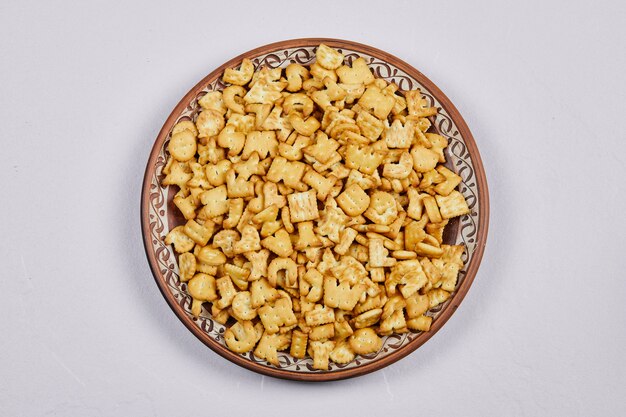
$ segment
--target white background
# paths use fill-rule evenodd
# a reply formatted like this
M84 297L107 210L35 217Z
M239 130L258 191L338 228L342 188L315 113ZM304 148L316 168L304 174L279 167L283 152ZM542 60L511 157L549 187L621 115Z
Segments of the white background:
M503 2L317 1L306 7L297 2L189 2L116 2L4 1L0 4L0 257L0 416L16 416L335 415L380 416L394 411L407 415L477 416L552 416L625 415L626 348L626 250L625 194L626 7L624 2L530 1ZM466 300L448 323L432 340L407 358L383 370L348 381L320 384L295 383L264 377L231 364L205 347L179 322L158 291L149 270L141 241L139 206L141 180L151 145L170 111L189 88L221 63L247 50L270 42L306 36L336 37L358 41L389 51L424 72L452 99L472 129L484 161L491 194L491 226L483 263Z

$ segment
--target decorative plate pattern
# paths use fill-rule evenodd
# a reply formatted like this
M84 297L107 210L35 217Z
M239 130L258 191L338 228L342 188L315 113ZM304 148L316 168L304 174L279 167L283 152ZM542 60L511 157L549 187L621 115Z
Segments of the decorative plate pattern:
M449 310L444 322L459 304L471 282L465 283L470 266L479 263L486 236L487 213L482 211L489 208L486 198L486 186L478 152L470 152L467 145L468 140L474 146L472 137L461 118L460 120L468 134L463 136L448 107L441 103L440 96L447 100L439 91L431 91L425 83L418 81L418 77L426 79L418 71L405 71L386 57L379 57L376 50L365 51L357 44L341 41L322 41L341 50L349 62L360 56L365 59L377 77L397 84L402 91L420 88L432 106L439 107L439 113L431 119L434 131L449 139L449 145L446 150L447 166L463 178L459 189L467 201L472 213L450 221L443 240L449 244L463 244L467 247L464 257L465 265L459 275L457 290L449 300L429 312L433 319L432 334L439 328L437 324L442 314ZM161 187L160 182L167 157L166 150L172 126L180 120L194 120L201 109L197 102L206 92L225 88L218 75L204 85L199 84L186 102L181 102L180 111L173 113L160 135L165 139L159 144L157 140L146 171L142 209L145 243L155 278L162 291L169 292L178 308L170 303L176 313L187 315L186 325L190 320L197 329L193 332L203 340L202 333L226 349L223 338L224 326L212 320L208 311L204 310L198 320L191 316L191 297L186 294L186 284L179 282L176 258L173 249L162 242L170 229L184 222L173 204L174 187ZM280 367L276 367L255 357L251 352L241 355L235 354L251 364L258 364L252 369L273 375L297 379L309 379L305 374L323 374L335 379L351 376L359 372L332 377L340 371L362 367L395 354L400 358L399 352L418 339L422 332L411 332L400 335L396 334L384 338L383 348L377 353L358 357L346 366L330 363L328 372L313 369L311 359L296 359L285 353L279 353ZM256 66L283 67L295 62L304 65L312 63L315 59L316 42L301 43L291 47L267 46L264 52L256 55L246 54ZM478 161L480 178L477 178L476 161ZM477 239L479 230L483 228L481 239ZM276 375L275 369L286 371ZM457 296L463 286L463 295ZM481 248L476 261L477 248Z

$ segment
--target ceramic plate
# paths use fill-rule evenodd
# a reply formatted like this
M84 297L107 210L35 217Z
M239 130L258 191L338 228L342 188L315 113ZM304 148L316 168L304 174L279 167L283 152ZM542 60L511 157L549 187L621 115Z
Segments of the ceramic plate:
M353 377L380 369L404 357L422 345L442 327L458 307L472 284L482 257L487 235L489 206L487 184L478 149L469 129L458 111L440 89L421 73L405 62L383 51L354 42L334 39L308 38L280 42L264 46L245 53L223 64L208 75L187 93L171 113L157 137L149 157L144 179L141 200L141 221L146 254L156 282L171 308L187 328L211 349L228 360L251 370L271 376L298 380L321 381ZM376 76L397 84L401 91L420 88L432 105L439 108L438 116L432 118L432 131L445 137L450 141L446 151L447 166L463 178L458 190L465 196L471 210L470 214L451 220L444 236L444 244L465 244L467 249L464 255L465 266L460 273L457 288L448 301L429 311L433 319L430 332L413 332L388 336L378 353L358 357L346 366L330 363L328 372L313 369L311 359L296 359L283 352L279 353L280 366L276 367L254 357L251 353L237 354L227 349L223 340L224 326L212 320L209 312L205 310L198 319L191 316L191 299L186 293L186 284L179 282L176 256L172 248L163 242L165 235L173 228L185 222L172 201L177 187L162 187L159 182L163 177L162 171L167 159L167 147L172 127L181 120L195 119L200 109L198 101L206 92L225 88L220 79L225 68L238 66L244 57L251 59L256 66L285 67L291 63L310 64L315 60L316 46L322 42L341 51L349 63L358 56L364 57Z

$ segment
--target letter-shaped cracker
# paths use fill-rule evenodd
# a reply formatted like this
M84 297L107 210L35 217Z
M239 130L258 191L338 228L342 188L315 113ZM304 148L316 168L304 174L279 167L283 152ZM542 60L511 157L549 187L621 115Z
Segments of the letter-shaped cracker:
M293 248L290 237L288 233L285 229L279 229L273 236L269 236L261 241L261 245L265 248L271 251L281 257L286 257L290 256L293 252Z
M400 160L397 164L391 163L384 164L383 175L385 178L392 179L403 179L408 178L411 173L413 166L413 160L411 156L408 152L403 152L400 157Z
M385 128L382 135L388 147L391 148L409 149L413 142L415 134L415 124L410 121L408 121L403 125L400 120L396 119L390 126Z
M444 166L440 166L435 169L445 177L445 181L435 186L435 192L442 196L447 196L461 183L462 179L461 177L448 169Z
M429 308L429 300L427 295L423 295L416 293L406 299L406 312L409 319L416 318L427 312Z
M368 266L372 268L385 267L390 267L395 265L396 261L394 258L388 257L389 252L384 246L383 239L375 239L371 238L369 241L369 262Z
M349 342L350 346L355 353L363 355L376 352L382 347L382 341L371 328L363 328L358 330L350 337Z
M250 275L248 278L249 281L254 281L267 276L268 260L270 251L266 249L264 249L257 251L247 252L243 254L252 264Z
M301 283L301 295L305 296L307 301L311 302L315 302L319 301L322 297L323 289L323 282L324 276L315 268L310 268L305 273L302 278L307 285L309 286L308 291L303 291L303 286Z
M235 286L241 290L246 290L248 287L248 277L250 274L250 270L247 268L237 266L239 265L229 264L225 264L223 267L224 273L230 277L233 282Z
M255 151L258 155L260 159L265 159L268 155L272 157L276 156L278 152L278 141L276 138L276 132L269 130L264 131L252 131L247 134L245 144L242 155L243 159L249 159Z
M318 219L319 217L316 195L315 191L310 191L298 193L292 193L287 196L289 207L291 222L295 223L300 222L304 222Z
M268 182L263 185L264 209L273 205L280 209L286 205L286 198L278 193L278 188L276 184L272 182Z
M406 323L407 327L412 330L423 331L429 331L431 326L432 321L432 317L423 315L422 315L412 319L409 319Z
M326 201L325 207L321 214L316 231L319 235L328 237L332 241L338 243L340 239L339 234L345 227L349 220L349 219L342 210L338 207L335 199L329 196Z
M213 186L218 187L226 183L226 172L231 169L232 163L228 160L223 160L215 164L210 164L206 165L205 170L205 175L209 183Z
M232 84L240 86L246 85L252 78L254 71L254 67L253 62L246 58L242 62L240 68L236 70L235 69L227 68L224 72L222 79L223 82Z
M187 182L193 177L191 168L187 162L181 162L170 159L171 162L167 162L170 164L168 172L164 167L163 171L166 175L161 184L165 186L172 185L177 185L181 188L185 187Z
M297 271L297 265L291 258L279 258L272 259L268 267L268 280L271 285L275 287L279 285L290 288L297 288L298 284L297 279L298 278ZM279 279L278 272L284 270L284 278Z
M268 70L264 67L260 72L253 86L251 82L252 87L244 97L244 101L248 103L273 104L277 100L281 98L281 92L287 85L287 81L277 81L277 79L272 72L274 70ZM277 68L278 72L278 77L280 77L280 68Z
M353 84L368 84L374 81L374 77L366 62L363 58L360 57L353 61L351 68L345 64L336 70L338 76L342 83Z
M267 303L270 303L280 297L280 295L276 289L270 285L268 281L264 278L257 280L252 282L251 287L251 305L253 308L257 308Z
M322 81L326 78L330 78L334 81L337 81L337 75L335 71L327 69L322 66L318 63L313 63L310 67L310 73L313 77L313 78L317 80Z
M335 342L331 341L327 341L323 342L319 341L310 341L310 348L312 352L313 362L313 368L323 370L328 370L329 358L331 352L335 346Z
M324 305L316 304L312 310L305 312L305 319L307 326L319 326L327 323L331 323L335 321L335 314L333 309Z
M344 212L350 216L357 216L365 212L370 203L370 198L358 184L352 184L343 191L336 199L338 204Z
M233 247L235 242L239 240L240 236L238 232L234 230L222 230L213 237L213 244L221 249L223 254L229 257L235 256ZM215 266L221 265L226 260L216 260L222 263L216 263Z
M308 335L300 330L293 330L290 350L290 354L294 357L300 359L304 358L306 354L307 343L308 339Z
M392 295L396 293L396 285L402 285L400 291L405 299L410 297L427 284L428 279L419 261L415 259L406 261L399 262L393 267L389 276L385 283L387 294Z
M340 261L330 268L330 274L342 282L345 281L352 285L365 281L368 275L366 270L363 264L352 256L346 255L341 257Z
M220 250L207 246L206 247L202 247L196 255L199 261L209 265L219 266L224 264L226 261L226 257Z
M224 339L229 349L237 353L244 353L252 350L257 342L261 337L263 330L262 326L259 322L256 326L250 321L239 321L224 332Z
M187 252L193 249L195 243L190 237L185 234L183 226L177 226L168 233L164 241L167 246L173 244L176 252L181 253Z
M347 253L350 246L358 234L358 232L352 228L346 228L340 232L340 240L334 248L335 252L340 255L344 255Z
M413 159L413 167L417 173L423 173L434 169L438 162L438 156L436 152L423 146L414 146L410 153Z
M406 321L402 309L394 311L390 316L382 320L379 327L379 333L382 335L389 335L394 332L399 333L404 333L408 331Z
M189 165L193 173L193 177L190 179L186 185L191 189L200 187L203 189L208 189L213 187L208 180L206 176L205 169L201 164L191 161Z
M303 182L311 187L317 191L316 195L319 200L324 201L335 184L337 180L337 178L331 175L331 176L326 177L320 174L314 170L308 170L304 175L302 179Z
M229 207L227 200L228 196L228 192L226 186L223 185L204 192L199 196L202 203L205 207L204 209L208 217L214 217L228 213Z
M221 297L215 304L218 309L224 309L230 306L237 292L230 277L225 276L216 280L217 289Z
M319 341L331 339L334 337L334 323L329 323L323 325L312 328L308 334L309 336L309 340L314 341Z
M376 224L389 225L394 221L398 214L396 202L391 194L381 191L376 191L370 197L370 204L368 209L364 212L364 216L366 217Z
M366 290L366 286L363 284L357 284L352 287L350 286L349 282L345 281L338 284L336 279L328 276L324 278L324 304L329 307L334 308L338 308L349 311L353 309L360 298Z
M337 141L328 137L324 132L317 132L315 138L314 144L306 147L303 149L303 153L312 157L319 162L324 164L329 162L337 153L336 152L340 145Z
M310 221L303 222L297 223L298 231L298 239L294 246L295 250L300 251L304 250L309 247L319 247L323 246L321 241L315 234L313 228L313 223L314 222Z
M214 277L202 273L198 273L187 284L188 291L193 300L192 307L192 313L196 318L200 315L202 303L206 301L213 301L217 299L216 284Z
M384 91L377 87L372 85L367 88L357 103L364 109L367 110L372 110L373 115L382 120L385 120L393 108L396 102L394 96Z
M289 298L280 298L274 302L274 305L266 304L258 309L258 314L265 329L267 334L277 333L280 326L289 326L297 324L297 319L293 312Z
M437 153L438 157L438 161L441 163L445 163L446 159L445 160L444 150L448 145L448 140L444 137L440 135L432 133L425 133L424 136L429 143L430 141L430 149Z
M456 288L457 279L459 271L463 266L463 262L461 258L464 251L464 245L442 245L443 254L441 258L442 266L439 270L441 271L441 278L442 282L441 287L444 290L451 292Z
M303 66L298 64L292 63L286 67L285 72L288 83L287 90L291 92L299 91L302 87L303 80L306 80L310 78L309 71Z
M244 321L245 320L251 320L257 316L257 310L251 307L251 297L250 292L246 291L242 291L237 294L234 298L232 302L233 317L234 317L238 320Z
M333 70L339 68L343 63L344 58L342 54L333 48L329 47L324 44L320 44L317 49L316 54L317 62L323 67L329 70Z
M244 200L241 198L236 198L228 200L229 207L228 218L224 219L222 223L222 227L226 229L234 228L240 220L243 212L244 206Z
M303 154L302 149L306 147L312 142L310 137L298 135L295 141L291 144L283 143L279 143L278 148L278 153L283 157L290 161L298 161L303 158Z
M382 162L384 156L382 152L376 150L370 146L362 146L349 144L346 148L345 155L345 163L348 168L356 169L365 174L373 174Z
M366 137L371 141L376 141L380 137L384 130L385 126L383 122L368 112L364 110L360 111L356 119L356 123L359 128L362 135Z
M470 210L465 199L461 193L457 191L452 191L448 196L436 195L435 197L437 205L443 219L448 219L470 213ZM436 219L431 219L431 221L437 223Z
M249 180L252 175L264 175L265 171L263 167L260 163L260 159L258 154L256 151L252 153L247 161L241 161L233 165L233 168L238 177L245 180Z
M261 250L261 243L259 235L257 231L254 227L250 225L245 225L242 230L241 239L233 245L233 252L236 254L240 254L248 252Z
M365 312L355 317L354 326L355 328L360 329L366 328L375 324L379 321L383 310L379 308L377 308Z
M355 354L350 345L348 341L342 340L344 341L337 342L334 348L331 352L329 356L332 361L339 364L346 364L350 362L355 358Z
M203 110L198 116L196 122L197 129L199 138L206 138L218 135L218 133L224 128L225 124L223 115L218 112L214 110Z
M196 271L196 257L191 253L187 252L180 255L178 259L180 281L184 282L189 280L195 275Z
M226 106L231 112L235 113L244 114L245 110L242 101L242 97L245 95L246 91L243 87L234 85L225 88L222 93L223 93L223 101Z
M227 109L223 101L223 97L222 92L218 91L210 91L197 101L203 109L207 109L214 110L221 114L226 114ZM194 127L195 130L195 124Z
M209 162L213 164L217 164L221 160L223 160L225 156L225 152L223 148L218 147L216 142L216 138L212 137L206 140L206 145L198 144L198 148L197 152L199 156L198 163L203 164Z
M433 116L437 114L437 109L434 107L428 107L426 99L422 96L421 91L419 89L415 90L406 91L405 95L408 112L410 116L423 117Z
M289 348L291 341L291 333L283 334L273 334L266 331L263 334L254 352L255 356L261 359L264 359L275 366L279 366L279 362L277 352Z
M319 121L313 116L309 116L305 121L300 114L296 113L291 113L288 118L289 122L298 133L305 136L309 136L313 135L320 126Z
M276 184L281 180L289 187L302 191L306 190L306 186L300 182L307 166L301 162L291 162L284 158L279 156L274 159L266 176L268 180Z
M450 293L442 289L433 289L427 293L429 300L429 306L431 309L446 301L446 300L450 298Z

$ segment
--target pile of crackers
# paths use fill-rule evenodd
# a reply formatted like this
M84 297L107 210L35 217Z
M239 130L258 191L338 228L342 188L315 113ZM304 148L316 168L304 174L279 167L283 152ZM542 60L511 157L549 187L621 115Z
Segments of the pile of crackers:
M169 232L164 240L177 251L180 276L192 300L192 315L209 314L216 321L227 326L224 336L227 347L237 353L249 352L279 367L278 351L288 350L294 358L312 357L315 369L328 370L329 361L346 365L358 355L374 354L382 347L382 336L411 331L429 331L432 320L427 311L446 301L456 288L458 272L463 266L464 246L443 244L443 232L450 218L470 213L464 197L456 189L462 178L444 166L446 138L428 131L437 108L430 106L419 90L399 92L397 85L376 78L362 57L347 64L341 52L322 44L316 50L316 62L307 67L293 63L284 68L256 68L245 58L238 69L226 69L221 80L228 86L221 91L211 91L198 100L202 110L194 120L183 120L172 128L162 186L179 186L174 202L187 221Z

